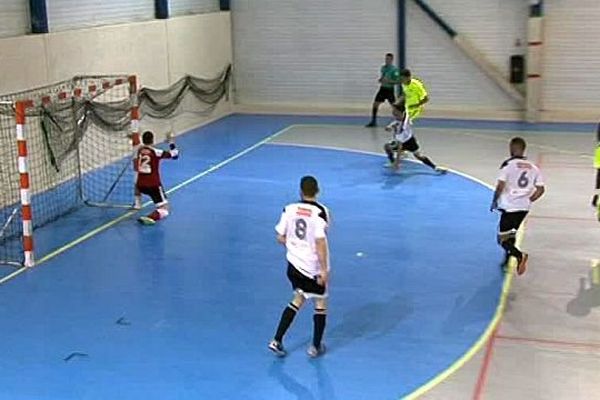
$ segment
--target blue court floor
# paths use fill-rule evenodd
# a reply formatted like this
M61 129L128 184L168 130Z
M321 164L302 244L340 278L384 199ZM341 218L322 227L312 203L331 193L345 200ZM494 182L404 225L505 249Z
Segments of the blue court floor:
M131 217L0 287L0 399L344 399L397 399L410 393L444 370L471 347L488 326L498 305L503 279L499 266L501 255L494 241L496 217L487 211L490 189L458 175L437 176L421 164L407 164L399 174L383 168L383 157L343 151L265 144L171 194L172 216L153 227L141 227ZM273 228L284 204L297 200L299 177L312 173L321 181L323 202L333 211L330 238L333 275L330 290L330 308L325 338L329 351L322 359L309 360L304 352L312 333L312 313L309 306L303 309L285 340L291 354L285 359L275 359L267 349L282 310L292 295L285 273L284 249L275 243ZM194 176L294 123L349 123L339 118L246 116L237 115L222 119L179 138L181 160L163 163L163 178L167 189ZM44 255L119 215L124 211L82 209L36 232L37 250Z

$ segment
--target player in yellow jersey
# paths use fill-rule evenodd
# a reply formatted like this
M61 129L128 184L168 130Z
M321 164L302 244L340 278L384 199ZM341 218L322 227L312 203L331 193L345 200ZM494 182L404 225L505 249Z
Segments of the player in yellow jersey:
M429 97L425 86L421 80L413 77L410 70L405 69L400 72L400 76L399 80L393 83L400 84L402 87L402 93L408 114L410 123L413 124L416 119L420 117L424 110L424 105L429 102ZM399 155L404 158L407 155L407 151L401 151Z
M424 110L424 105L429 102L429 99L427 91L422 81L413 77L410 70L404 69L400 74L400 81L402 88L402 90L410 120L413 122L418 118L419 118Z

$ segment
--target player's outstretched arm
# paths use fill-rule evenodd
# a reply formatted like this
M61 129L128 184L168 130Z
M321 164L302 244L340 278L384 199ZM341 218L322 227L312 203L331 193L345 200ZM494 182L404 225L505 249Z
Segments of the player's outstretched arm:
M166 134L166 138L168 145L169 143L169 151L162 154L166 156L164 158L178 159L179 155L179 151L176 146L174 139L174 135L172 131L170 131Z

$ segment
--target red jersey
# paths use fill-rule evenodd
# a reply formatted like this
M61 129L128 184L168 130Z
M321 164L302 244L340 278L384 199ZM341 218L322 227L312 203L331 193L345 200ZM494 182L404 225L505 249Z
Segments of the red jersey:
M135 169L137 173L137 181L136 183L138 187L157 187L162 186L159 167L162 159L178 158L178 150L174 148L170 150L162 150L151 146L143 145L137 151L137 155L135 161Z

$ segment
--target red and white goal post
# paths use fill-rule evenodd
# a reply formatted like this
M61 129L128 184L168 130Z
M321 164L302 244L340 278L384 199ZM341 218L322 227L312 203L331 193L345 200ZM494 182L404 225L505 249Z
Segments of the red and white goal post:
M38 228L46 225L83 206L130 207L133 203L133 187L134 173L131 161L132 153L140 142L138 95L138 82L136 76L81 76L46 87L0 96L0 183L3 189L0 199L0 264L30 267L35 265L34 231Z

